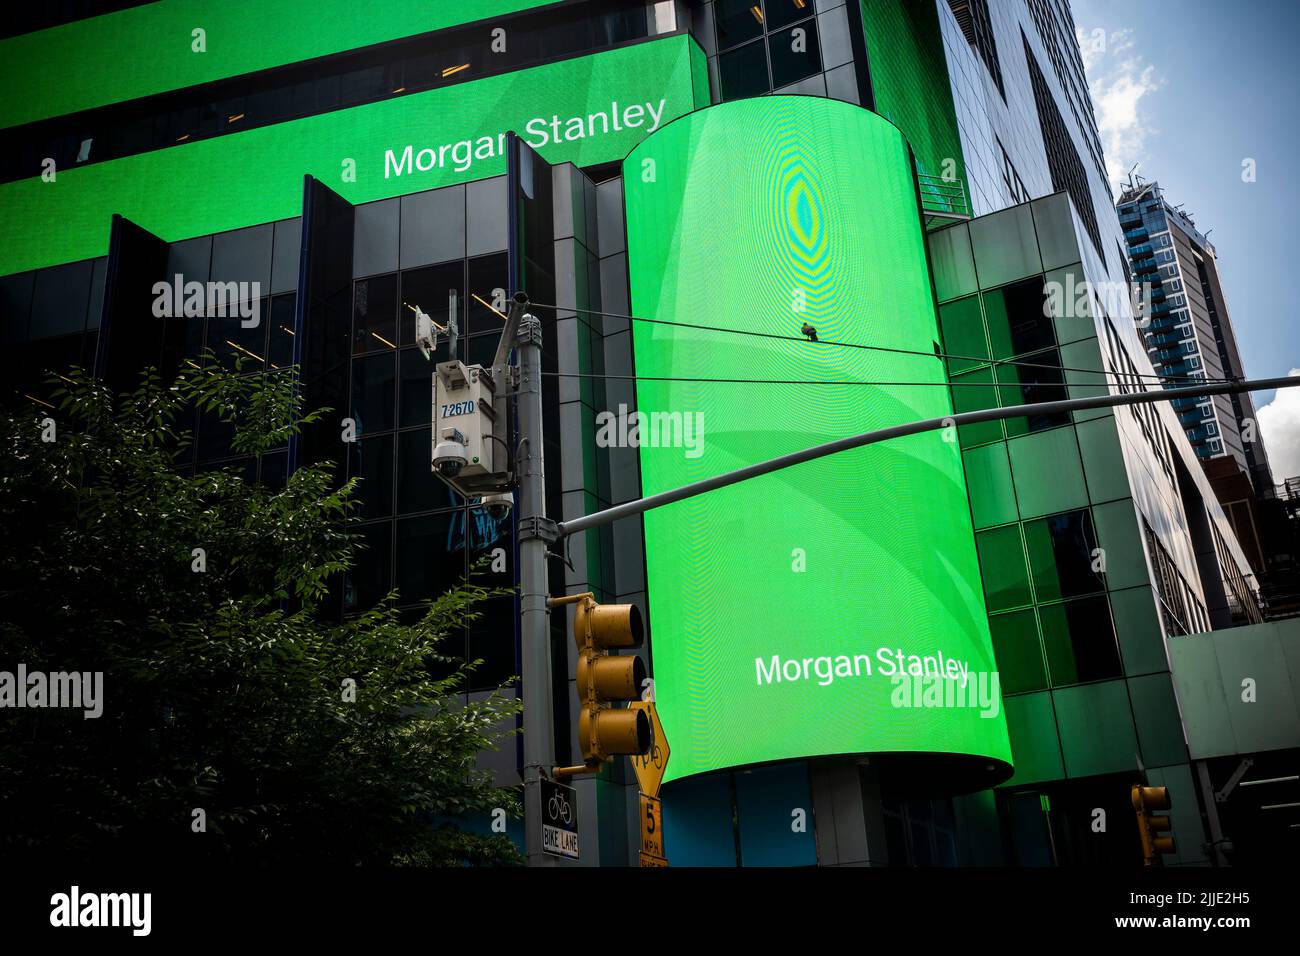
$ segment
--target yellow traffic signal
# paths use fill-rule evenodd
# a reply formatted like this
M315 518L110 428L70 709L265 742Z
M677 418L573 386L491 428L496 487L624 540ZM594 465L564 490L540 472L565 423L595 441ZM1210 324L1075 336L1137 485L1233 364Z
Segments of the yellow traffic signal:
M1151 813L1157 810L1168 810L1172 807L1167 788L1133 785L1131 793L1131 801L1136 814L1142 845L1144 863L1147 867L1156 865L1160 854L1175 853L1175 845L1172 836L1165 836L1160 833L1173 829L1168 815Z
M645 639L640 611L634 604L598 605L591 592L552 600L552 606L576 602L573 632L578 653L576 676L579 711L578 737L585 765L577 768L561 768L569 773L594 770L603 762L616 755L640 755L650 750L652 734L649 719L643 710L612 706L619 702L638 700L647 675L643 660L639 657L611 655L610 650L639 648Z

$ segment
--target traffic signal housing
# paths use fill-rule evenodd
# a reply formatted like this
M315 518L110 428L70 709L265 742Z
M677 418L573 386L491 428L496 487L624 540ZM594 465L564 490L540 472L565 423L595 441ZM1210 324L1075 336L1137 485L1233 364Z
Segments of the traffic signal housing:
M570 774L597 770L601 763L616 755L639 755L650 751L652 730L645 711L614 705L639 699L647 675L644 662L640 657L611 654L612 650L640 648L644 640L644 628L639 610L634 604L604 605L597 603L591 592L551 601L552 605L576 603L573 634L577 651L576 680L579 708L578 735L584 766L560 769Z
M1153 867L1159 863L1161 854L1175 853L1174 837L1161 834L1172 829L1170 817L1164 814L1156 814L1151 811L1168 810L1172 807L1167 788L1133 785L1131 793L1131 802L1136 813L1142 846L1144 865Z

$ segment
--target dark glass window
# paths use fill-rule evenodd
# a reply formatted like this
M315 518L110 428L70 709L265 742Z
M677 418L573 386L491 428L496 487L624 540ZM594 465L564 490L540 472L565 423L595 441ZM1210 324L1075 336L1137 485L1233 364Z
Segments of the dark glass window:
M372 434L393 429L396 402L395 357L392 353L355 358L352 363L352 417L355 421L357 435Z
M1096 593L1106 588L1101 574L1093 570L1095 559L1092 553L1097 546L1090 513L1086 508L1024 523L1025 535L1037 601L1044 602Z
M793 23L798 20L810 17L814 14L814 0L764 0L764 12L768 30L775 30Z
M438 350L426 360L420 351L414 348L403 349L400 354L400 373L401 377L400 394L399 427L404 428L431 424L432 380L435 363L446 360L446 344L440 341Z
M397 348L397 274L381 276L357 281L354 286L353 354Z
M1101 596L1068 601L1061 604L1046 605L1039 608L1044 642L1052 686L1057 687L1072 684L1118 677L1122 674L1118 650L1107 597Z
M260 480L263 485L276 489L285 487L287 477L287 451L278 451L265 454L262 458Z
M718 58L723 100L732 100L759 95L770 91L765 44L760 40L722 55Z
M458 585L465 576L464 531L456 526L460 523L460 512L444 512L436 514L397 520L397 581L401 603L408 604L434 597Z
M1036 57L1022 33L1022 40L1036 105L1053 191L1067 190L1099 257L1104 258L1099 227L1085 170L1066 123L1057 108L1055 98L1040 69ZM1055 48L1053 44L1047 44L1049 49Z
M87 308L90 295L93 266L92 259L39 270L36 273L28 336L32 340L85 331L87 319Z
M501 336L488 334L475 336L469 341L467 349L462 349L462 360L469 364L478 364L489 367L494 359L497 346Z
M719 50L725 50L762 35L764 31L765 16L760 0L715 0L714 10Z
M27 341L36 270L29 272L0 277L0 344L8 345Z
M234 425L221 420L215 411L205 411L200 415L197 440L197 455L200 462L228 457L232 454L230 444L234 436Z
M1015 693L1045 689L1047 681L1035 610L1030 608L1003 614L990 615L989 623L998 669L1000 687L1003 693Z
M354 551L354 568L345 575L344 588L344 606L346 611L365 611L388 593L392 581L391 566L392 522L384 522L362 526L356 532L360 539Z
M959 358L948 358L947 363L950 374L957 374L988 361L989 354L979 296L971 295L940 306L940 316L945 354Z
M401 432L399 436L398 458L397 511L402 514L452 507L463 507L464 501L433 473L431 465L432 449L432 427L425 427L417 430Z
M467 632L465 628L458 628L444 634L436 646L435 654L442 658L447 658L451 660L436 660L431 657L426 662L426 671L431 679L438 680L451 676L466 659L466 644ZM399 623L403 626L412 627L418 625L426 613L426 609L422 607L408 607L398 612Z
M484 562L482 567L475 572L475 578L486 586L507 587L513 582L513 558L512 517L494 521L483 508L470 508L467 513L468 537L471 550L471 568L479 561ZM492 568L498 550L504 551L504 562L497 561L497 569Z
M246 97L241 94L220 100L216 103L217 125L224 125L236 129L242 128L239 124L246 126L250 124L244 122L247 118L247 112L245 108ZM164 133L158 145L164 146L173 141L174 137ZM159 119L165 119L165 115Z
M469 624L469 659L480 661L470 677L470 690L496 688L518 674L515 651L515 603L513 597L496 597L484 601L475 608L478 617Z
M458 325L462 339L466 333L465 261L459 259L437 265L403 272L401 278L401 345L409 345L415 342L415 313L407 306L418 306L440 326L447 326L453 292L457 303Z
M1029 581L1019 524L989 530L977 534L977 549L985 591L987 607L989 612L1031 604Z
M295 338L294 328L295 316L296 294L290 293L272 297L268 331L269 339L269 360L272 368L286 368L292 364Z
M341 75L333 75L321 79L316 82L316 112L323 112L330 111L340 107L342 101L341 87L343 79Z
M500 253L471 259L468 264L467 329L470 334L491 333L499 335L505 325L500 313L507 312L508 267L506 253Z
M375 66L352 71L342 75L341 100L343 106L355 105L366 101L383 92L384 66Z
M953 378L951 391L954 412L960 413L998 407L997 390L992 367L985 367ZM962 446L967 448L1004 438L1002 421L995 420L958 426L959 436Z
M220 134L227 131L226 115L222 112L223 104L214 102L200 104L197 111L196 128L190 139L197 138L203 138ZM135 134L136 139L141 141L140 149L149 148L143 145L143 125L144 119L135 123L138 128Z
M821 64L817 31L815 21L810 19L793 27L769 35L768 42L773 88L778 89L821 71Z
M364 519L388 517L392 514L394 453L394 440L391 434L362 438L350 445L349 478L359 478L358 486L354 497L360 505L357 515Z
M243 318L240 304L232 303L225 317L212 315L207 320L206 346L215 353L223 366L232 369L242 360L241 368L245 373L266 370L266 348L269 305L268 300L262 299L252 303L254 311L250 318ZM245 326L255 320L255 325Z
M984 306L994 358L1005 359L1048 348L1056 345L1051 317L1046 306L1047 301L1042 276L1036 276L983 294Z
M1025 355L1018 361L1023 364L1007 364L995 366L1001 405L1006 406L1064 400L1068 396L1058 350L1053 348L1045 351ZM1068 411L1006 419L1007 433L1012 437L1067 424L1071 421Z

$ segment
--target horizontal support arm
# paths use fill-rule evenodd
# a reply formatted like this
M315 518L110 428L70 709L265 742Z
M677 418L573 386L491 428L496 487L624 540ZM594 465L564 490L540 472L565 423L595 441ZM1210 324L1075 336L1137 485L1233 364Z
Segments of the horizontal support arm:
M812 460L886 440L943 428L1031 415L1043 415L1178 399L1300 386L1300 376L1247 380L1072 399L979 410L902 424L836 440L738 469L675 489L617 505L558 525L560 537L579 532Z

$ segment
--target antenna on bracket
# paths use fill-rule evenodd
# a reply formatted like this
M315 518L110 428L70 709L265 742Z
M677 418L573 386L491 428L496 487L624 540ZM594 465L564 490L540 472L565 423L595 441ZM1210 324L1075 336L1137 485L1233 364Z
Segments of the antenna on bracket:
M437 349L437 336L439 331L446 333L447 328L438 324L417 305L402 303L409 309L415 313L416 325L416 331L415 340L426 362ZM453 334L451 348L455 349L455 339Z
M458 350L459 331L458 322L458 293L455 288L448 291L448 322L446 328L449 345L449 359L454 361L459 359Z

